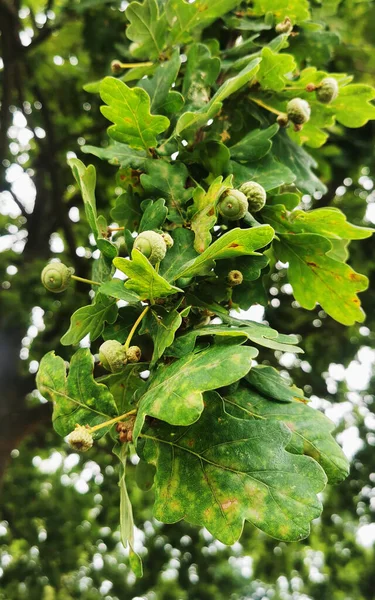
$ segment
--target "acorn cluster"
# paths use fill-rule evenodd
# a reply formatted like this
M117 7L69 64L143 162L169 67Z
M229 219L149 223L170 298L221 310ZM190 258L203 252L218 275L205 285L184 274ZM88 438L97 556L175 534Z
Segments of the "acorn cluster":
M219 214L226 219L230 220L238 220L243 218L247 212L257 212L263 208L266 202L266 192L261 185L254 181L250 181L241 185L239 190L233 189L223 193L219 201L217 206Z

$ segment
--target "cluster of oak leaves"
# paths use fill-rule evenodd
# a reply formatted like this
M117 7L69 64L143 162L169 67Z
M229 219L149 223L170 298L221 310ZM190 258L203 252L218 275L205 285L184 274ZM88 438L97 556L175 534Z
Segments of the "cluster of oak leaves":
M117 79L107 78L102 82L103 114L115 124L108 130L115 143L103 157L134 151L127 164L145 173L134 187L156 199L141 201L130 188L125 194L124 210L137 213L133 227L109 227L95 211L95 169L74 158L69 161L85 202L86 215L101 254L88 281L97 292L92 304L75 312L68 331L61 340L64 345L78 344L89 332L91 343L102 335L96 368L110 372L95 380L93 376L94 360L89 350L81 347L72 358L67 376L65 361L50 351L41 362L37 378L40 393L54 403L53 425L75 450L86 451L103 435L110 432L115 442L114 453L120 458L121 528L123 544L129 544L132 568L140 575L140 561L134 549L132 512L125 481L126 456L136 448L140 458L137 480L143 489L155 488L155 517L170 524L182 518L206 528L227 545L239 539L245 519L274 537L289 541L303 538L309 533L309 522L320 514L321 505L317 495L328 482L340 482L348 472L347 460L331 435L333 426L324 415L310 408L301 390L292 385L273 368L252 362L259 352L252 344L280 351L299 352L296 337L281 334L265 325L235 318L235 308L246 308L265 297L257 283L270 258L255 251L273 242L279 257L289 263L289 277L297 299L303 307L312 309L318 301L310 283L312 271L328 289L318 300L329 314L346 324L363 319L356 293L366 288L366 278L353 272L339 254L344 249L319 236L337 227L337 239L356 239L370 235L372 231L349 224L336 208L307 212L294 210L300 198L293 189L272 191L269 199L263 185L246 177L246 168L235 172L236 189L232 177L207 177L204 186L192 184L178 189L187 199L179 205L170 191L167 204L152 187L153 169L167 165L165 189L174 185L174 167L179 176L186 166L166 159L169 139L161 145L166 152L156 152L148 137L167 129L160 120L168 118L150 115L150 98L156 89L130 88ZM223 99L249 81L247 67L214 94L219 104L182 115L177 130L203 129L205 121L220 110ZM312 116L308 100L293 96L277 114L277 126L300 132ZM60 262L52 261L43 269L42 282L50 292L62 292L80 277ZM327 76L305 86L322 105L334 102L340 93L338 79ZM334 273L337 286L351 284L346 298L348 309L336 314L331 282ZM301 243L296 265L297 245L309 233L311 244L320 243L312 251ZM292 26L288 17L279 26L278 32L288 33ZM125 274L127 281L113 276L114 266ZM191 146L199 149L200 140L194 137ZM139 107L146 102L146 112L136 114ZM113 72L122 67L115 60ZM254 76L259 61L252 67Z

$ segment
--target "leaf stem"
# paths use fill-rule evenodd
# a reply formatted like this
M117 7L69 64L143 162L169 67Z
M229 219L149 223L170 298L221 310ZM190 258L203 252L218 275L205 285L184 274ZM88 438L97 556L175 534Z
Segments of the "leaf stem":
M148 311L150 307L148 304L139 316L135 322L125 342L124 346L125 352L129 348L132 338L138 326Z
M72 275L71 278L81 282L87 283L87 284L100 286L101 284L101 283L91 280L87 279L74 275Z
M108 227L108 231L111 233L117 231L122 231L126 228L124 227Z
M120 421L125 419L129 416L133 415L137 413L137 409L134 409L124 414L107 421L90 428L89 430L90 432L91 433L101 429L112 425Z
M272 113L279 115L285 114L283 112L273 108L266 104L262 101L252 96L249 96L250 100Z
M118 61L118 66L122 68L123 69L129 69L139 67L153 66L154 63L150 61L146 62L132 63L123 63L120 61Z

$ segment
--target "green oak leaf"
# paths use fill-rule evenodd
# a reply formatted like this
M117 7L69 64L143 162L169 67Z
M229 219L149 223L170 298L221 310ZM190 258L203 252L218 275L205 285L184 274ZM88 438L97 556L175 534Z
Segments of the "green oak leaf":
M75 179L81 191L82 197L84 203L86 218L89 225L96 239L99 234L97 223L96 198L95 199L96 176L96 171L94 166L90 164L87 168L80 160L73 158L68 160L68 164L72 170Z
M310 19L309 4L308 0L254 0L253 5L253 14L256 16L260 16L271 12L274 15L277 22L284 21L285 17L289 17L293 23L298 24Z
M155 467L152 465L147 463L141 459L136 466L135 474L135 478L138 488L144 492L148 491L152 488L154 481L155 471Z
M151 362L151 366L157 362L160 359L164 352L173 342L176 332L179 328L182 322L182 317L184 313L180 313L175 309L168 311L160 306L154 306L147 314L143 320L141 329L139 330L140 335L145 334L149 334L153 340L154 348ZM184 309L188 311L190 309Z
M251 389L241 386L236 391L225 394L225 406L226 412L237 418L254 419L261 418L273 421L282 421L290 430L293 434L286 450L298 454L305 454L310 456L320 464L326 473L330 484L338 483L347 477L349 472L349 463L342 450L331 434L335 426L322 412L316 410L301 402L282 403L273 401L273 402Z
M167 354L180 358L193 351L198 337L205 336L218 336L224 338L240 340L244 343L248 340L259 345L286 352L300 353L304 351L293 344L294 340L293 338L287 343L278 341L279 335L277 331L266 326L255 322L249 321L246 326L238 325L240 326L218 325L209 325L197 328L177 338L169 349ZM288 338L286 335L280 339Z
M113 278L112 280L104 282L99 289L99 293L108 296L131 303L138 302L139 300L139 296L133 292L125 288L125 284L124 280L117 278Z
M236 29L242 31L260 32L272 29L272 25L273 19L268 19L267 24L263 19L245 18L237 17L232 14L227 16L224 20L230 29ZM251 44L249 48L247 48L247 44L245 43L249 41L248 38L246 41L225 50L225 55L233 56L238 54L237 49L241 55L242 54L242 46L248 49L254 50L258 48L254 43L254 48ZM251 36L251 41L259 36ZM241 50L239 50L240 46Z
M281 205L285 206L288 210L292 211L294 209L300 204L301 200L301 194L294 192L286 192L270 196L267 199L267 207L270 206Z
M100 93L102 100L108 105L100 107L102 114L110 121L115 124L108 128L108 133L110 137L119 142L127 144L133 148L142 148L148 150L149 148L157 146L157 135L168 129L169 123L168 117L151 115L150 110L150 98L146 91L141 88L130 88L124 83L118 79L111 77L107 77L103 79L100 88Z
M116 200L115 206L111 211L111 216L115 222L120 224L131 232L136 231L139 225L142 215L139 198L133 192L131 186L129 186L128 190L119 196Z
M216 177L224 173L228 172L230 156L230 152L226 145L216 140L208 140L199 145L196 155L198 164L202 164L214 177Z
M222 267L227 266L226 275L230 270L239 269L243 275L243 281L241 285L232 288L232 300L234 304L238 304L243 310L248 310L254 303L259 303L265 306L268 304L268 297L262 281L262 271L268 265L269 261L268 257L263 254L259 256L242 257L229 261L220 261L220 271L223 272ZM218 273L217 266L214 271Z
M118 309L115 300L107 297L99 293L95 298L94 303L90 305L82 307L73 313L68 331L62 337L60 341L63 346L78 344L88 333L90 336L90 341L93 341L99 337L103 330L105 322L114 323L117 317Z
M80 160L75 158L70 158L68 163L73 173L75 179L80 189L84 204L86 217L89 225L94 235L96 243L102 254L112 260L117 254L117 249L115 245L105 238L106 230L106 224L102 227L104 217L98 217L96 207L95 189L96 185L96 173L95 168L92 164L87 167Z
M356 293L366 290L368 286L368 279L363 275L357 273L347 265L332 259L326 254L333 248L329 240L317 234L296 234L292 235L279 235L280 241L275 242L274 249L276 256L283 262L289 262L288 272L289 280L293 288L293 294L302 307L312 310L318 302L322 307L332 318L345 325L353 325L356 321L362 322L365 316L360 306L360 301Z
M92 270L92 280L99 283L103 283L111 279L115 270L112 264L112 260L108 258L101 253L98 259L93 261ZM97 288L96 284L93 288L93 289Z
M212 183L206 193L203 188L199 186L194 190L193 197L194 202L192 208L190 209L193 216L191 220L191 228L195 233L194 247L197 252L201 253L208 248L212 240L211 231L217 220L217 204L222 194L233 187L232 182L232 176L227 177L223 182L223 177L219 176Z
M132 148L126 144L115 141L106 147L97 147L90 145L86 145L81 148L82 152L96 156L102 160L106 160L111 164L118 166L122 168L130 167L134 169L138 169L143 170L150 159L146 151Z
M262 214L262 218L267 222L279 233L315 233L330 239L334 239L338 240L342 239L351 240L362 239L370 237L374 231L372 228L360 227L347 222L346 217L340 210L335 207L329 207L317 209L309 211L295 210L289 213L281 204L274 206L266 206Z
M260 365L251 370L253 371L246 376L247 383L258 392L272 399L281 402L290 402L294 401L303 402L307 402L302 390L295 386L288 383L285 378L282 377L277 370L269 366Z
M186 264L199 255L193 247L194 235L192 231L184 228L178 228L170 232L175 244L168 251L160 266L160 274L168 281L173 281L177 278L178 273L182 271Z
M258 80L263 89L276 91L280 91L284 89L286 81L288 81L286 76L294 72L296 68L296 64L293 56L289 54L283 54L274 52L268 47L264 47L261 53L261 57L262 59L257 76L257 80Z
M186 112L181 115L176 126L176 134L180 135L185 129L194 130L198 129L206 124L208 120L214 117L221 109L224 100L232 94L236 92L252 80L255 76L259 68L260 59L256 58L249 63L245 68L236 75L226 80L220 87L209 102L201 109L194 112ZM195 6L195 3L190 6Z
M184 97L179 93L170 89L177 77L181 64L181 60L178 49L176 50L169 61L160 63L152 78L141 79L138 86L142 88L149 94L151 100L150 111L154 114L170 115L179 112L184 104Z
M212 244L201 254L196 258L192 260L178 273L177 277L188 277L196 275L212 267L215 260L231 258L244 255L251 255L258 254L254 251L265 246L271 242L274 236L274 231L269 225L263 225L249 229L234 228L223 235Z
M126 29L126 36L138 45L136 47L131 54L137 58L150 60L158 58L164 48L166 43L167 23L164 13L159 14L159 8L157 0L146 0L141 4L138 2L131 2L125 12L127 18L131 23Z
M125 289L130 290L138 295L141 300L152 299L165 297L183 290L170 284L160 275L156 271L145 256L139 251L135 249L132 252L132 261L119 257L114 260L114 266L127 275L129 279L125 283Z
M275 159L274 155L270 152L260 160L244 164L241 164L235 161L231 161L231 170L233 174L236 187L247 181L255 181L264 187L266 191L274 189L282 185L289 184L295 182L296 176L291 168Z
M119 487L120 489L120 531L121 541L125 549L129 544L129 564L136 577L142 577L143 573L142 559L140 557L134 550L134 523L132 507L128 493L126 483L126 466L128 450L127 444L120 444L118 441L113 448L113 453L119 458L120 462Z
M185 187L188 174L188 170L184 164L177 162L172 164L163 160L150 162L146 169L146 174L141 175L141 183L146 193L152 196L161 197L165 198L168 211L168 219L177 224L183 224L185 221L185 205L191 197L193 189Z
M340 42L339 36L333 32L324 30L322 26L322 30L313 30L311 31L306 28L300 29L297 36L291 40L291 51L299 64L312 64L318 67L325 66L332 58L336 47Z
M271 140L279 130L279 125L276 123L265 129L258 129L252 130L234 145L229 148L231 158L237 161L252 162L257 161L265 156L271 150L272 144Z
M371 102L375 97L375 88L364 84L350 84L340 88L339 96L331 103L331 108L335 111L336 119L343 125L350 128L358 128L363 126L370 120L375 119L375 106Z
M205 394L206 408L200 420L189 428L177 428L164 424L149 428L143 436L141 453L144 459L156 467L154 516L166 523L175 523L183 518L193 524L206 527L211 534L220 541L229 545L237 541L241 534L245 519L271 536L281 540L290 541L300 540L309 534L309 522L320 515L322 508L317 495L325 487L326 477L322 468L311 457L292 454L286 450L291 438L290 430L281 422L266 420L249 421L232 417L224 412L221 398L213 392Z
M252 359L258 355L257 349L246 346L222 346L216 345L198 353L188 355L167 366L160 367L152 378L145 394L141 397L133 433L134 441L138 438L147 415L174 425L190 425L199 419L204 407L203 400L203 392L216 389L230 384L242 378L251 368Z
M238 5L238 0L215 0L215 2L207 2L207 0L197 0L193 3L186 2L185 0L167 0L165 10L171 29L169 44L172 45L188 42L192 36L192 31L196 32L206 27L212 23L218 18L230 11Z
M112 395L106 386L95 382L93 375L93 369L94 361L89 349L81 348L73 356L71 360L68 377L66 375L66 363L61 357L55 355L53 351L45 355L41 361L37 377L37 386L40 393L54 404L53 415L53 422L54 428L59 435L65 436L75 429L76 424L93 427L109 420L117 415L117 408ZM99 438L109 431L110 427L104 427L93 433L94 438Z
M349 240L341 239L332 239L331 237L330 241L332 248L327 252L327 256L337 261L345 263L349 257L349 253L348 246L350 242Z
M312 169L316 169L318 166L315 160L301 147L296 144L284 131L280 131L278 135L274 138L273 143L272 151L275 157L283 163L284 168L289 168L294 174L295 178L294 182L298 189L304 192L312 195L317 192L325 194L327 190L325 186L314 173Z
M269 261L268 257L263 254L256 256L251 256L237 257L236 259L222 260L218 262L215 268L215 273L219 276L222 281L226 280L228 273L232 270L237 270L241 271L243 278L242 284L232 288L232 300L234 304L238 304L242 309L247 310L253 304L260 300L266 305L268 300L262 290L264 289L261 281L253 283L261 277L262 270L268 265Z
M199 109L209 102L211 88L215 83L220 71L220 59L216 57L212 57L210 50L206 45L199 43L193 43L188 50L185 74L183 82L182 91L187 107L194 109Z
M161 198L153 202L151 201L147 206L142 216L139 228L139 233L144 231L151 230L156 230L161 228L168 214L168 210L165 206L165 200Z
M146 367L146 363L139 363L135 364L127 364L121 372L112 374L108 374L97 379L97 382L105 384L111 393L116 404L119 415L125 414L135 408L135 394L144 390L146 386L146 381L140 377L140 372L144 371Z

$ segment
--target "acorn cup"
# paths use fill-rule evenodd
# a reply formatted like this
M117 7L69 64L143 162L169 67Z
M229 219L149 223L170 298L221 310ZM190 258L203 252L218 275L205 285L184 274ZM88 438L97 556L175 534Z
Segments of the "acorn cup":
M267 195L265 190L258 182L250 181L245 183L240 187L240 191L245 194L248 202L248 209L250 213L257 212L261 210L264 206L266 202Z
M113 373L119 372L123 369L127 361L126 353L123 345L119 342L115 340L107 340L100 346L99 351L99 359L103 367L107 370Z
M47 265L43 268L41 275L41 279L42 283L47 290L54 293L60 293L66 290L69 286L71 282L71 278L74 270L59 262L52 262Z
M317 98L321 103L328 104L333 101L337 98L339 92L339 88L338 83L334 78L330 77L323 79L320 85L316 87L316 94Z
M162 235L156 232L152 231L144 231L138 235L134 242L133 249L139 250L149 261L153 265L161 261L165 257L167 249L167 245L165 240Z
M302 125L309 121L311 114L311 109L309 104L306 100L299 98L294 98L288 102L287 107L287 114L288 118L293 124L298 125Z
M248 210L248 202L246 197L244 193L238 190L231 190L219 200L218 206L218 210L220 214L224 217L229 220L237 220L243 218Z

